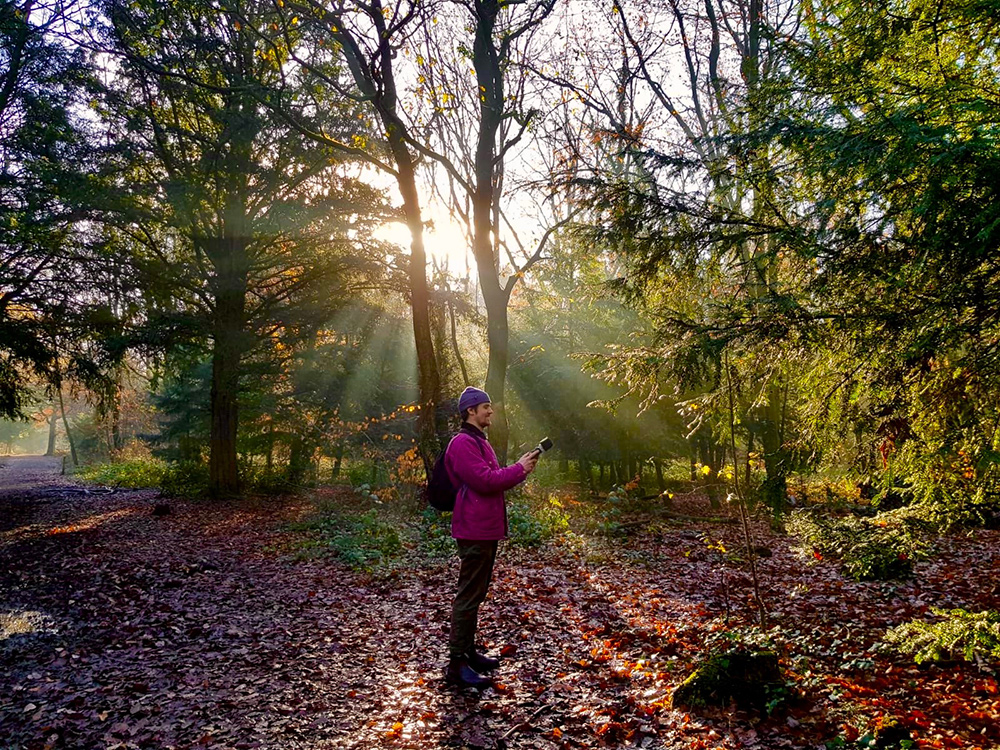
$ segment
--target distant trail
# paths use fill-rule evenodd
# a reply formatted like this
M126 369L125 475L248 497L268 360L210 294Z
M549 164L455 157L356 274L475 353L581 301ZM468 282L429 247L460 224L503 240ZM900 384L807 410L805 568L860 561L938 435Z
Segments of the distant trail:
M30 455L0 456L0 499L18 498L27 499L45 491L76 484L72 479L61 475L62 465L62 458L57 456Z

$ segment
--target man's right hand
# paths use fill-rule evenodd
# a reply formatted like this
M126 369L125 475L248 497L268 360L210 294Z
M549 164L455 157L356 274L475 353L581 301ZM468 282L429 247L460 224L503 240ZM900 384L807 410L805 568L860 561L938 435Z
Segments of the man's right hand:
M521 456L517 463L521 464L525 471L526 476L527 475L533 472L536 466L539 456L538 450L532 450Z

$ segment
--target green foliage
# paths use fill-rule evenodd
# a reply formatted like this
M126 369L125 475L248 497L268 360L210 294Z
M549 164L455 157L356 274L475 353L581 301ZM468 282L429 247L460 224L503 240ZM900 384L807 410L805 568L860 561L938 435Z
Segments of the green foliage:
M83 480L103 485L130 488L159 488L168 472L168 465L163 461L151 458L147 458L97 464L81 468L78 474Z
M442 513L431 507L427 507L420 515L420 548L427 556L434 558L447 558L452 556L456 549L455 543L451 535L451 513Z
M510 543L522 547L537 547L566 533L569 529L569 517L557 499L552 497L542 500L534 500L522 497L517 497L507 502ZM451 536L451 514L439 512L432 508L426 508L420 516L420 549L430 556L442 558L451 556L455 550L454 542Z
M208 485L208 468L204 463L184 462L171 464L157 458L132 458L132 459L96 464L81 468L77 475L84 480L102 485L137 489L146 488L158 488L166 495L174 497L198 497L206 492Z
M61 355L61 373L80 377L92 373L92 352L77 344L88 337L87 330L77 326L74 336L63 338L87 304L87 266L67 269L70 259L86 253L71 226L88 190L90 145L83 136L85 128L77 118L91 78L84 53L53 30L74 22L59 15L72 12L57 6L36 7L6 1L0 5L0 290L0 417L19 418L27 414L33 400L32 379L55 384L61 380L54 367Z
M191 498L204 496L208 492L209 484L209 468L206 463L199 461L182 461L170 465L160 484L160 488L165 495L177 497L187 497Z
M32 430L31 424L25 421L8 420L0 417L0 446L9 451L13 445L20 440L28 436Z
M900 652L906 654L912 654L917 663L947 659L962 659L969 661L994 663L1000 659L1000 612L993 611L971 612L958 608L950 610L932 607L931 612L942 619L936 622L914 620L891 629L886 633L885 642Z
M926 554L926 544L923 537L930 528L927 520L910 511L896 511L883 513L871 518L849 516L842 518L825 517L806 510L795 510L787 522L788 532L799 538L799 550L804 555L820 559L827 557L838 560L845 575L856 580L886 580L909 577L912 573L914 561Z
M795 313L816 340L825 342L840 373L851 372L834 407L855 429L857 464L886 503L913 500L939 507L942 522L977 523L992 510L985 501L1000 488L995 427L1000 416L996 304L1000 289L1000 214L997 88L997 3L960 0L891 2L878 9L863 0L815 4L804 36L790 37L783 47L790 60L787 84L767 118L773 143L799 177L797 197L810 207L796 219L799 236L789 245L801 262L814 265L812 277ZM818 421L831 422L825 409L816 409Z
M508 523L511 542L517 546L536 547L568 530L569 526L569 518L558 499L551 497L533 502L521 497L508 501Z
M706 639L706 647L713 652L752 651L769 651L780 652L784 647L786 642L779 627L775 626L766 630L754 625L720 629L709 633Z
M331 553L351 567L357 570L371 571L389 564L401 554L403 546L399 533L393 525L380 518L377 511L373 509L362 514L330 513L300 524L293 525L294 529L310 532L309 538L299 546L305 555Z
M599 535L613 537L622 535L624 531L621 521L623 510L623 504L620 496L615 494L616 488L612 488L606 503L601 505L596 512L596 525L593 531Z
M778 666L778 656L784 648L785 640L777 626L764 631L756 625L711 631L705 642L708 655L684 683L684 689L674 693L673 701L696 707L702 707L716 703L726 703L730 698L746 705L752 705L769 715L782 707L791 696L791 690L781 678Z
M389 482L390 478L389 471L383 462L370 460L353 460L346 463L344 471L348 481L355 488L365 487L367 489L374 487L385 487Z

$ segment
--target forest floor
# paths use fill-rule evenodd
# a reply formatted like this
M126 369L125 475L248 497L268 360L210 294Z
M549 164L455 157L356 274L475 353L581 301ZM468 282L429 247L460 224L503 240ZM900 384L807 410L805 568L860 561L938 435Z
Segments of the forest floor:
M782 659L788 681L788 699L770 716L724 709L703 717L669 708L668 697L720 630L728 609L731 625L750 622L747 573L711 547L738 545L738 527L727 523L660 524L619 540L586 539L529 550L504 548L480 627L486 644L506 655L494 688L481 692L448 689L443 680L450 599L456 574L456 560L417 559L381 577L355 572L333 558L300 560L290 553L296 534L287 524L313 511L310 498L214 504L172 500L170 515L155 517L156 492L85 490L58 476L58 464L44 458L0 459L0 748L13 748L543 748L838 748L891 716L903 724L919 747L1000 748L1000 701L995 674L965 663L921 666L875 648L887 627L926 614L929 606L993 608L1000 606L1000 535L993 530L941 538L934 558L918 564L915 578L890 584L846 581L830 562L807 565L791 551L788 538L756 530L773 555L760 561L764 596L785 644ZM705 515L708 504L696 497L680 505L684 513ZM333 500L350 491L333 488L320 493Z

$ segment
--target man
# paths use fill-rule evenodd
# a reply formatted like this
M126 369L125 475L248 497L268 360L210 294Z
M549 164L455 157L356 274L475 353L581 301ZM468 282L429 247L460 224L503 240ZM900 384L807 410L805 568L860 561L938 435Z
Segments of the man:
M456 540L461 561L457 592L453 606L449 644L449 664L445 678L449 683L465 687L483 687L490 683L482 674L498 667L499 661L476 651L475 642L479 606L485 600L491 580L499 541L507 538L508 530L504 492L522 482L534 469L538 459L537 452L526 453L513 465L501 468L484 432L491 424L493 412L488 393L468 386L459 399L459 410L463 420L460 431L451 441L445 455L445 467L458 490L452 521L452 535Z

